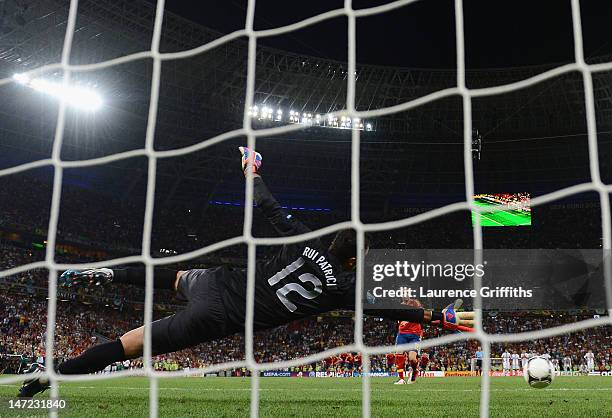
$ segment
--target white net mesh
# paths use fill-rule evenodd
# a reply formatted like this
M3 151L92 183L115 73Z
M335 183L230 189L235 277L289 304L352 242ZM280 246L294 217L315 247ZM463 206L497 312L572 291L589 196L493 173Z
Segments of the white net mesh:
M488 88L467 89L465 78L463 0L455 0L456 49L457 53L457 85L395 106L367 111L355 111L356 18L383 13L413 3L419 0L402 0L375 7L355 10L350 0L346 0L343 8L327 12L290 25L266 30L254 31L255 0L249 0L245 28L195 48L181 52L159 53L165 0L158 0L151 49L106 61L87 65L70 65L69 61L78 9L78 0L71 0L61 61L26 73L30 76L56 70L63 70L63 84L69 84L71 73L96 70L131 61L148 58L154 60L145 148L88 160L62 161L60 157L65 123L66 102L60 103L51 158L0 170L0 177L44 166L54 166L53 191L45 261L31 263L0 272L0 278L37 268L47 268L49 272L48 309L46 341L46 372L52 383L51 397L58 397L57 381L105 379L137 375L149 377L150 383L149 416L158 416L158 379L220 371L231 368L246 367L251 371L251 416L257 416L259 409L259 371L303 365L346 351L360 351L363 357L362 408L364 418L370 416L369 356L389 352L388 346L365 346L363 339L363 312L362 305L363 264L357 266L354 340L353 344L328 350L307 357L272 363L256 363L253 350L254 295L256 246L292 243L353 227L357 232L359 252L364 248L364 232L394 229L415 224L461 210L484 211L473 204L474 184L472 161L472 98L505 93L528 87L569 72L581 72L583 79L586 110L591 181L556 191L533 199L531 205L536 206L579 193L594 191L600 195L604 256L612 249L611 216L609 194L612 188L603 183L600 176L592 73L612 70L612 63L588 65L584 58L579 0L571 0L572 10L575 62L555 68L522 81ZM188 253L160 259L151 257L151 239L157 160L189 154L231 138L246 135L250 149L256 149L256 137L283 133L306 128L300 124L257 130L252 129L248 111L253 106L257 39L287 33L339 16L348 17L348 60L346 109L341 113L352 118L371 118L405 111L442 98L460 95L463 100L464 126L464 159L466 200L400 220L374 224L363 224L360 217L360 130L352 130L351 221L339 223L307 234L285 238L256 238L252 237L253 204L253 177L247 178L243 235L222 241ZM179 262L237 244L248 244L247 313L245 327L246 360L219 364L196 370L172 372L157 372L152 368L150 328L153 306L153 266ZM112 266L140 261L146 265L144 368L103 375L73 376L59 376L52 370L57 294L57 273L68 268ZM55 251L63 172L65 168L99 165L136 156L146 156L148 160L148 177L142 255L119 258L85 265L68 265L55 263ZM248 40L248 73L243 127L180 149L155 151L154 142L162 61L181 59L203 53L225 43L246 36ZM525 341L578 331L587 328L612 324L612 268L609 257L604 257L604 271L608 316L536 331L513 334L486 334L483 327L480 295L475 299L476 333L454 334L424 341L419 346L426 348L476 338L482 345L484 359L490 359L492 343ZM490 362L484 360L480 401L480 416L489 416ZM479 216L473 228L475 250L483 249L483 242ZM0 378L0 385L21 381L24 376ZM10 78L0 79L0 86L14 81ZM475 251L475 263L480 263L481 252Z

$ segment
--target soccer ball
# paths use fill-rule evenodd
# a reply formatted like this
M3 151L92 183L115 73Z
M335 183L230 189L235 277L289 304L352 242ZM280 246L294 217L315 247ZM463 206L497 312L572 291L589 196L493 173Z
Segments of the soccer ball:
M547 359L541 356L537 356L529 359L523 371L524 378L531 387L541 389L549 386L554 379L555 373L553 364Z

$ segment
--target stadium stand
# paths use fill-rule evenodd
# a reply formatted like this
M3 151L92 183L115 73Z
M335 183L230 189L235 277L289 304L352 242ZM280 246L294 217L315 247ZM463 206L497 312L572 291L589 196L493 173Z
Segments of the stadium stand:
M64 301L58 311L56 335L56 349L60 360L75 355L96 342L115 338L131 328L142 324L142 311L129 304L114 306L89 305L74 301ZM299 321L256 336L255 351L258 361L269 362L301 357L349 343L353 329L352 316L340 313L336 316L328 316ZM6 355L19 355L26 364L44 356L44 338L46 322L46 300L41 298L11 292L0 295L0 314L3 319L0 325L0 357L6 359ZM529 352L549 353L552 358L560 359L568 354L572 359L572 364L577 368L587 350L593 350L600 371L612 369L611 330L608 326L519 344L493 345L492 356L497 357L507 348L514 353ZM180 368L204 366L244 358L244 340L240 334L218 341L202 344L195 348L155 358L161 370L172 370L175 364ZM494 333L520 332L540 328L546 328L587 318L590 314L553 314L549 313L509 314L499 313L492 317L488 317L485 323L487 331ZM476 341L437 347L429 351L431 361L428 370L470 370L469 361L476 349ZM392 352L396 328L395 322L369 318L364 322L364 338L369 345L388 344ZM386 371L384 356L373 356L371 370ZM427 330L425 338L439 336L439 330L432 328ZM304 366L304 370L325 367L322 363ZM139 367L143 364L136 359L127 367Z

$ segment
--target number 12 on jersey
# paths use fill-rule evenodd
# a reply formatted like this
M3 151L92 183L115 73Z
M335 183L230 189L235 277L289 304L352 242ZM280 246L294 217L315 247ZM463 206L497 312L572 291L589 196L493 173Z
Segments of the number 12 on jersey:
M292 292L295 292L304 298L310 300L315 298L322 293L322 282L314 275L310 273L304 273L298 276L298 279L303 283L309 282L314 286L313 290L308 290L298 283L287 283L276 291L276 294L279 299L290 312L294 312L297 310L297 306L288 299L287 295ZM300 257L299 258L267 280L270 286L274 286L296 271L305 264L304 258Z

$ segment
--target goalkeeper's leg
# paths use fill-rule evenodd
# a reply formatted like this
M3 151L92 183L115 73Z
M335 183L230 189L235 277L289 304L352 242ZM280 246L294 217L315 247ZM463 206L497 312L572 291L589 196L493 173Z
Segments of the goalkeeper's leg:
M109 269L111 268L74 269L66 270L60 277L58 283L63 287L76 287L81 286L104 285L115 283L131 284L140 287L145 287L146 281L146 268L143 266L135 266L133 267L119 268ZM179 280L183 272L168 268L155 267L153 273L153 279L154 287L160 289L168 289L177 290Z
M56 368L57 373L66 375L83 374L89 374L104 370L109 365L129 359L133 359L142 356L144 344L144 327L142 326L126 333L120 339L91 347L81 354L60 364ZM186 311L181 311L174 315L152 323L152 348L153 354L162 354L186 348L192 345L189 339L178 334L185 330L174 329L171 337L164 336L175 321L183 322L182 318ZM49 386L49 379L41 377L26 380L19 391L19 397L31 397L46 390ZM167 343L177 337L173 344Z
M191 347L203 342L220 338L239 331L236 326L228 324L220 293L214 277L207 277L206 270L190 270L178 275L177 293L189 302L186 308L174 314L151 323L151 346L153 355L168 353ZM110 364L142 356L144 344L144 327L140 327L126 333L118 340L91 347L79 356L60 364L57 368L58 374L87 374L100 371ZM19 392L19 396L30 397L47 389L49 385L48 379L36 378L25 382Z

